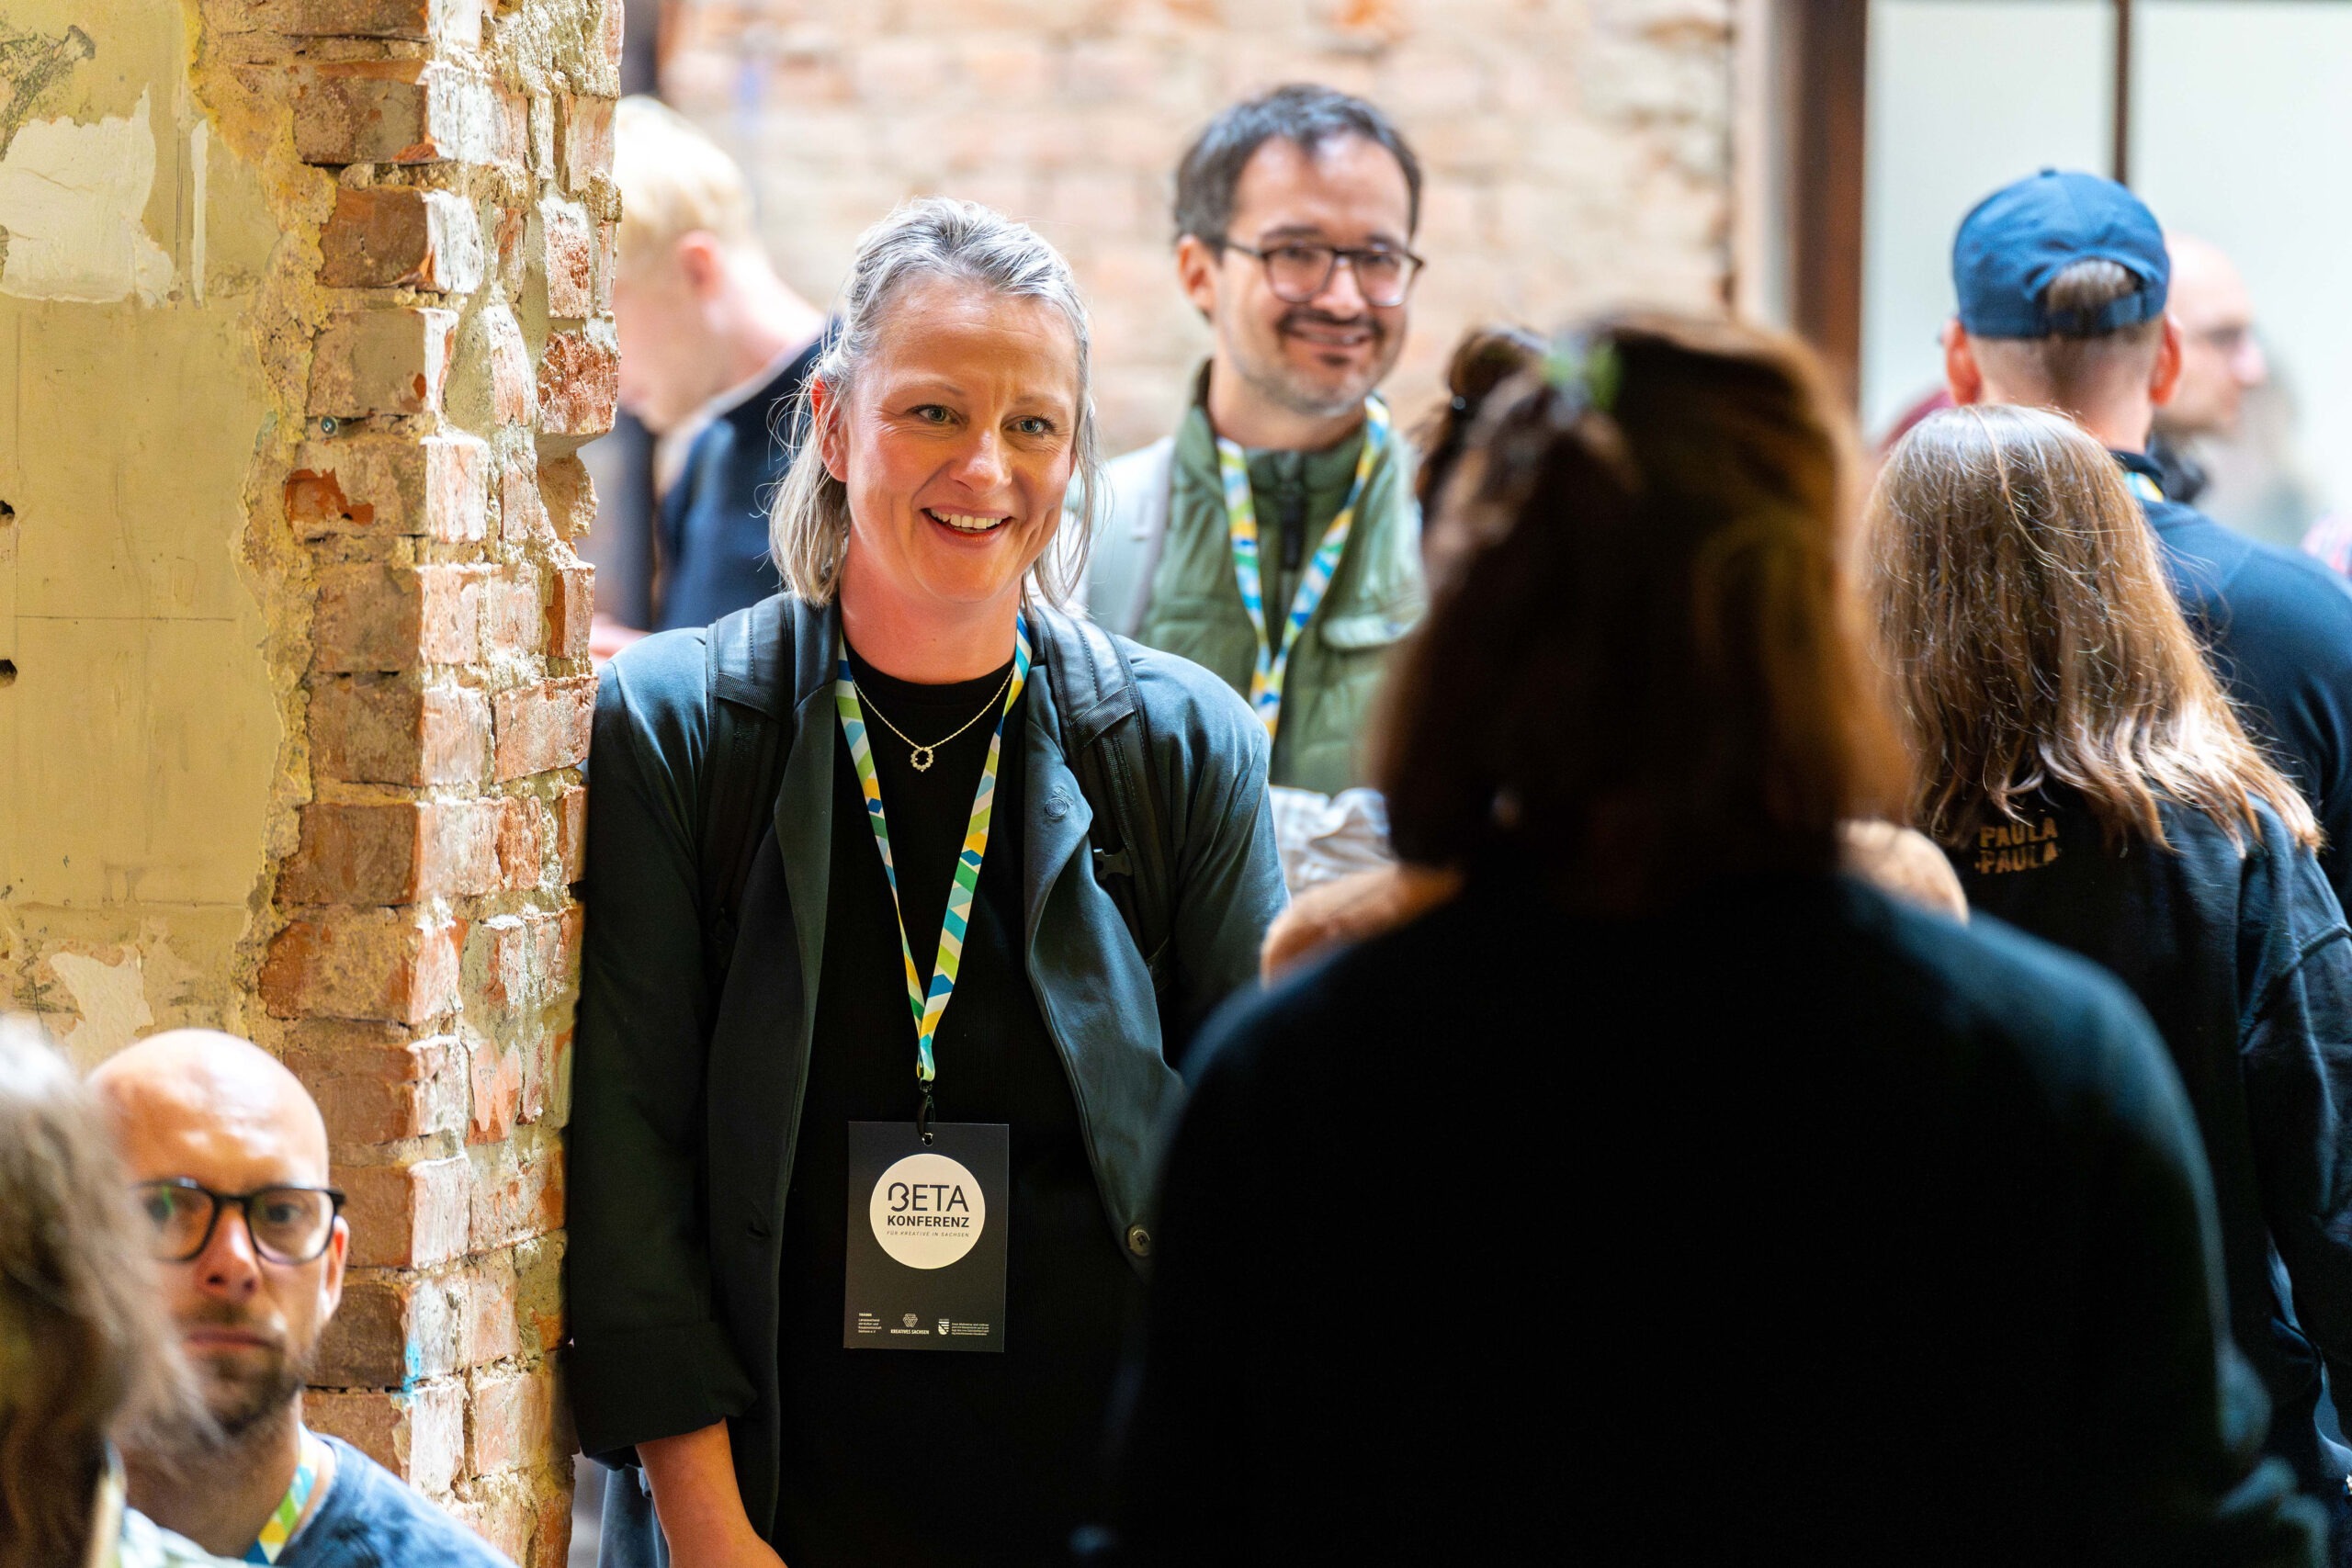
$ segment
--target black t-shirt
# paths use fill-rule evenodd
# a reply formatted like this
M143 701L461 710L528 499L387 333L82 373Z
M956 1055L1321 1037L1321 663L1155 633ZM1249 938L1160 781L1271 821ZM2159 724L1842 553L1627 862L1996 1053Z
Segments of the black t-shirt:
M2097 962L2129 986L2158 1027L2196 1111L2218 1200L2235 1338L2267 1386L2274 1408L2268 1447L2295 1465L2305 1487L2340 1508L2346 1456L2327 1453L2313 1424L2323 1362L2352 1371L2352 939L2312 852L2295 844L2267 803L2255 802L2261 828L2241 848L2205 813L2167 802L2158 808L2169 850L2137 838L2110 846L2077 792L2056 785L2021 807L2023 822L1980 827L1974 843L1948 852L1973 907ZM2293 1314L2274 1287L2273 1246L2291 1280Z
M940 1120L1010 1124L1012 1189L1005 1351L1001 1355L842 1348L848 1122L911 1120L916 1112L915 1040L891 898L847 746L837 738L829 907L811 1057L783 1237L780 1358L784 1448L775 1544L794 1568L1058 1562L1072 1529L1091 1516L1098 1494L1103 1413L1136 1282L1104 1218L1067 1069L1048 1033L1024 965L1023 695L1007 716L990 830L952 998L934 1042ZM992 713L939 749L934 765L922 772L877 712L921 741L933 741L989 705L1005 673L946 686L918 686L883 675L854 656L917 970L929 982L953 874L992 730Z

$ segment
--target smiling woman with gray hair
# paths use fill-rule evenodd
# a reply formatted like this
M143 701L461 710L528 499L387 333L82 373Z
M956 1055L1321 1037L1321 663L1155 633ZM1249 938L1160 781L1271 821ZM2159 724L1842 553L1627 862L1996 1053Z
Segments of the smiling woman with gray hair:
M1252 978L1258 942L1283 897L1265 796L1266 734L1225 684L1190 664L1112 637L1055 607L1085 544L1062 538L1065 494L1090 512L1093 443L1086 318L1065 262L1034 232L975 204L933 199L903 207L862 241L808 393L808 437L775 503L773 541L789 592L708 628L647 638L608 667L597 707L570 1181L571 1383L583 1450L628 1469L607 1488L604 1562L712 1564L1052 1562L1092 1506L1097 1445L1125 1315L1152 1247L1147 1196L1190 1035L1212 1007ZM956 1507L910 1506L906 1483L918 1445L924 1461L953 1455Z

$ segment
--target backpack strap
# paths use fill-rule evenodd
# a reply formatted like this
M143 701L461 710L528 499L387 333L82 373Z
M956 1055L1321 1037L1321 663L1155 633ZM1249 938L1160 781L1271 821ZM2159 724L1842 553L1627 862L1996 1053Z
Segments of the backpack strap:
M717 621L707 633L707 686L710 705L710 739L703 771L704 810L698 844L699 899L706 978L714 999L723 987L738 931L742 897L760 845L767 834L789 750L790 672L784 633L789 595L776 595Z
M1112 898L1152 975L1156 991L1164 995L1172 978L1170 951L1172 924L1172 890L1166 814L1151 757L1148 718L1136 694L1132 666L1120 642L1090 620L1046 609L1036 616L1051 641L1046 671L1057 702L1063 745L1092 814L1093 874Z

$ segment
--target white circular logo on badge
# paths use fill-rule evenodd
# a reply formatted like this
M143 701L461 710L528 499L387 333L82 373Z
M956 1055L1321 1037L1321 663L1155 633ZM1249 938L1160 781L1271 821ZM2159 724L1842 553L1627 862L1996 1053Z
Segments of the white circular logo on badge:
M876 1240L894 1261L917 1269L934 1269L953 1265L967 1256L978 1240L986 1222L985 1202L979 1182L965 1166L943 1155L926 1152L910 1156L890 1166L876 1184L868 1210Z

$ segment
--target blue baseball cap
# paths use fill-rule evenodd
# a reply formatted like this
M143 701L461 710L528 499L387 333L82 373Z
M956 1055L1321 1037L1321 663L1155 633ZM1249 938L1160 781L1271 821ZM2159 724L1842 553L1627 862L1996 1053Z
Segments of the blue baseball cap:
M1984 197L1962 221L1953 244L1952 269L1962 325L1972 334L1988 337L2098 336L2162 315L2168 293L2169 259L2163 233L2152 211L2125 186L2103 177L2082 172L2045 169ZM2048 311L2041 298L2054 277L2070 265L2091 258L2117 263L2141 280L2140 289L2095 311Z

